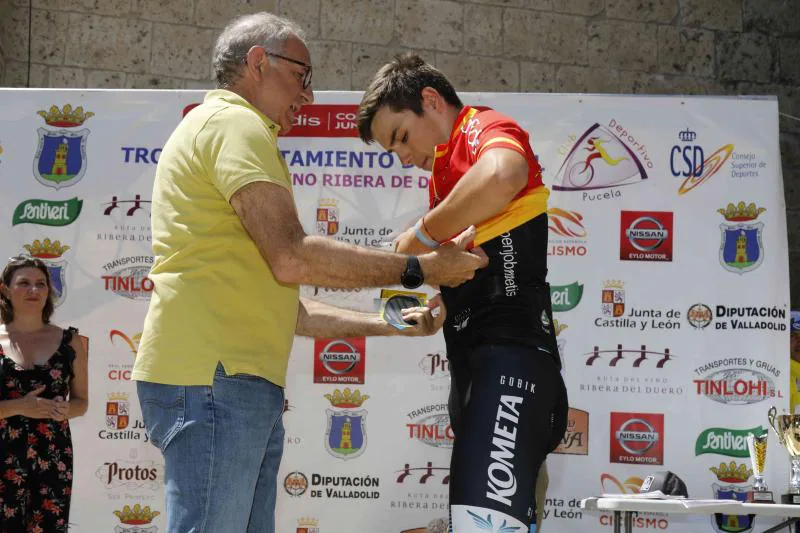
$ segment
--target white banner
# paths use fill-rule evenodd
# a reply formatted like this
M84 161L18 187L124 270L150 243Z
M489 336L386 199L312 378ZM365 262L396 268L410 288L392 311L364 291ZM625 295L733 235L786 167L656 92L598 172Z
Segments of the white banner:
M610 517L582 512L576 503L585 496L634 491L649 472L669 469L686 481L691 497L745 499L752 490L753 479L745 436L768 428L767 409L788 407L789 278L785 210L778 143L777 102L773 99L594 96L573 95L464 94L467 104L490 106L517 119L528 132L552 193L550 204L549 278L571 408L570 428L559 451L548 459L550 478L545 523L548 533L608 530ZM0 224L0 249L8 256L27 252L49 262L59 296L55 323L76 326L90 339L90 407L86 416L72 421L75 456L75 478L71 521L76 532L164 532L163 460L147 441L130 373L152 288L146 274L152 261L149 220L151 189L161 147L187 110L204 95L190 91L1 90L0 95ZM296 339L287 380L286 445L278 483L278 529L281 533L361 531L416 533L439 532L447 515L451 435L445 407L449 386L447 355L441 335L432 338ZM299 213L306 231L370 247L410 225L427 207L427 174L401 166L396 156L358 141L354 122L359 93L320 93L281 146L292 173ZM683 517L645 514L636 519L636 527L649 530L745 532L775 523L761 517ZM347 307L377 311L380 290L335 290L303 286L303 295ZM789 457L771 433L767 457L767 481L777 498L788 488Z

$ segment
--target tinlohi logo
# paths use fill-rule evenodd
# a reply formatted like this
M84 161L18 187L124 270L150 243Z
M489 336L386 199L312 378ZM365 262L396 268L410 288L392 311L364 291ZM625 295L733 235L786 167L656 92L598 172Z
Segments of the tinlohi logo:
M455 437L450 424L450 419L447 413L433 414L419 418L414 419L414 421L405 424L409 431L409 438L437 448L452 448ZM427 406L441 410L444 406Z
M735 368L718 371L710 374L704 379L693 380L696 386L696 393L719 403L735 405L743 405L761 402L769 398L782 397L780 391L776 391L774 383L769 377L760 372L748 369Z
M104 283L104 289L126 298L134 300L149 300L154 289L154 284L148 277L154 258L150 256L131 256L117 259L103 266L105 274L100 277Z
M730 357L723 359L715 360L695 369L695 373L699 378L692 380L696 387L696 394L717 402L732 405L743 405L757 403L768 399L783 398L782 392L774 385L773 376L776 380L781 379L781 371L772 363L752 358L740 357Z

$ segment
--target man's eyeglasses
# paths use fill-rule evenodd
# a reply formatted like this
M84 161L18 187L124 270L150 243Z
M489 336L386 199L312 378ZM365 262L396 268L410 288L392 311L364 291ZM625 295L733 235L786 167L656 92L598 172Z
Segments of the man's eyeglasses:
M303 88L306 89L310 85L312 76L312 66L301 61L297 60L278 54L269 51L265 51L267 55L273 56L298 65L302 66L304 69L304 74L302 80Z
M312 76L312 65L303 62L286 56L269 51L265 50L265 53L269 56L276 57L297 65L302 66L304 70L302 81L302 85L303 89L308 88L311 82ZM243 63L247 63L247 59L245 58Z

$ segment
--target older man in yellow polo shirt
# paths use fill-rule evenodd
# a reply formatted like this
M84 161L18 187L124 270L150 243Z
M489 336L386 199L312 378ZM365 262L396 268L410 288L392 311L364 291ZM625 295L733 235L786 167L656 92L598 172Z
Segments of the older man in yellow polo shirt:
M277 133L288 130L301 106L313 102L311 59L300 29L289 21L265 12L237 18L222 31L215 48L213 62L219 89L208 93L203 103L185 117L165 145L157 168L152 203L154 265L150 274L154 289L133 373L147 431L164 456L168 533L273 533L277 472L282 452L284 434L281 419L287 363L294 334L323 337L397 334L397 330L375 315L339 309L299 298L298 283L345 288L402 284L410 288L423 284L457 285L471 278L475 270L485 265L486 258L453 245L416 257L357 247L304 233L296 212L288 169L278 150ZM442 317L434 318L429 308L415 308L405 313L418 324L403 333L411 335L432 334L441 327ZM460 237L465 243L475 237L473 233Z

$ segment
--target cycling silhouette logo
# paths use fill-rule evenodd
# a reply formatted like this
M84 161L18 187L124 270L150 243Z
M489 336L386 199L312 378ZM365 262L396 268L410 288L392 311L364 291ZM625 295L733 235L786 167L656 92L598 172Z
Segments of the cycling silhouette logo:
M596 122L575 142L558 171L554 181L553 190L582 191L594 189L602 189L634 184L648 178L646 170L637 156L629 147L606 127Z

